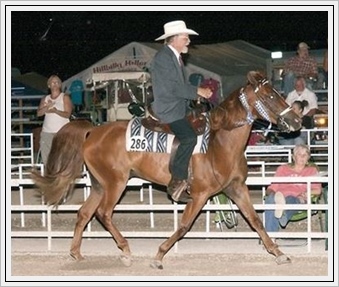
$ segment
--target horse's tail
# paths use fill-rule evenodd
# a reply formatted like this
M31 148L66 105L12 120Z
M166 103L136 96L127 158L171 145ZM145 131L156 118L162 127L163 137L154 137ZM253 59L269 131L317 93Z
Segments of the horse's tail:
M53 139L51 148L43 175L36 171L32 171L32 177L36 185L44 197L45 202L49 205L58 205L62 203L64 199L68 197L74 186L74 180L81 175L83 164L84 162L82 148L84 142L89 132L94 127L90 122L83 120L76 120L69 123L62 127Z

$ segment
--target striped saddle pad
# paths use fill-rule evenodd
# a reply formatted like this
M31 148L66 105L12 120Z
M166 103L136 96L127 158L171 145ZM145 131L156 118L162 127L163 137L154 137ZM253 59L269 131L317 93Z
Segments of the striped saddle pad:
M174 138L174 135L161 132L155 132L151 130L145 128L141 123L141 118L135 117L129 121L126 133L126 151L138 151L164 153L171 153L171 150ZM207 119L206 128L204 133L198 137L197 145L195 147L193 154L200 153L206 153L208 145L210 132L210 126L208 116Z

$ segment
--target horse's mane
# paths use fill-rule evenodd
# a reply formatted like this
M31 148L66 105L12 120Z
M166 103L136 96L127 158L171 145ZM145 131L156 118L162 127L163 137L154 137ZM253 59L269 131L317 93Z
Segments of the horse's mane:
M210 116L210 120L211 130L217 130L222 129L231 130L235 125L236 121L239 121L239 116L245 112L238 99L240 89L237 89L223 101L211 111Z
M238 123L242 120L245 120L245 111L239 99L240 92L242 88L239 88L231 93L228 97L211 111L210 116L210 120L211 130L215 130L222 129L230 130L236 127ZM258 71L250 71L247 75L247 80L248 80L246 85L250 85L255 88L260 80L261 82L265 77L263 73ZM242 115L244 115L242 119Z

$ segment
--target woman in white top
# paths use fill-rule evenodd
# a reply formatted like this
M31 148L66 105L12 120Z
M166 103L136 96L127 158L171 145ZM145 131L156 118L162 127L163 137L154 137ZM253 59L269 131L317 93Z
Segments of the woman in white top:
M40 148L42 160L44 164L46 164L48 156L52 143L53 137L59 130L63 126L68 123L72 112L73 106L70 96L61 92L62 84L60 77L53 75L49 77L47 84L50 90L50 94L42 98L39 106L37 112L37 117L45 116L40 137Z

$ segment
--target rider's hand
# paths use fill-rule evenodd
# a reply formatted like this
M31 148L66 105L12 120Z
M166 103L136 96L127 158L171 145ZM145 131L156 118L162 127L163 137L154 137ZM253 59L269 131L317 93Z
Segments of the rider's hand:
M204 98L208 98L207 99L211 97L213 94L213 93L210 88L204 88L198 87L197 94L202 97Z

